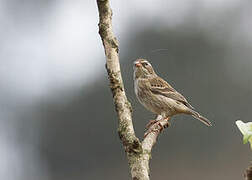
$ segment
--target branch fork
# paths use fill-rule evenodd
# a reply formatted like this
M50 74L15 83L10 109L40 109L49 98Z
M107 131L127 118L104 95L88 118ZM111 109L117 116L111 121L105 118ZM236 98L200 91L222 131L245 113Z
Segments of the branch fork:
M159 135L163 129L165 127L169 125L168 119L160 119L159 120L157 116L157 123L153 123L147 131L142 142L136 137L132 121L132 109L131 105L126 96L125 90L124 89L122 77L120 69L119 57L118 53L119 51L119 47L118 42L113 33L112 28L112 11L109 4L109 0L97 0L98 9L99 15L99 33L103 44L106 57L106 67L110 83L110 87L113 97L115 109L117 113L118 119L118 133L126 152L130 168L131 174L133 180L149 180L149 161L151 157L151 151L156 142Z

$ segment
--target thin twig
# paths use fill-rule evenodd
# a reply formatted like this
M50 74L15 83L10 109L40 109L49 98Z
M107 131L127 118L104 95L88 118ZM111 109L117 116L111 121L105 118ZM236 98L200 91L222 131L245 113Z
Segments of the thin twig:
M146 133L144 140L142 142L142 146L143 150L148 152L151 153L151 151L156 142L158 137L162 131L164 127L168 127L169 125L169 119L165 118L167 119L162 118L162 116L158 116L156 120L158 121L158 122L151 126L147 132Z

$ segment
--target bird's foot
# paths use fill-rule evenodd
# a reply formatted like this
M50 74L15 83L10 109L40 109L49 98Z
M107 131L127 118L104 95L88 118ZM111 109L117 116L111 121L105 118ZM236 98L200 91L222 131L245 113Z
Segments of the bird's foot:
M168 122L169 118L168 116L167 118L166 118L159 120L152 120L146 125L147 129L147 130L144 135L144 138L149 134L152 132L156 132L161 133L165 128L169 127L170 123Z
M166 122L163 127L166 128L168 128L170 125L169 119L171 118L167 117L164 119Z
M148 129L154 124L158 122L158 120L151 120L147 123L146 128L147 129Z

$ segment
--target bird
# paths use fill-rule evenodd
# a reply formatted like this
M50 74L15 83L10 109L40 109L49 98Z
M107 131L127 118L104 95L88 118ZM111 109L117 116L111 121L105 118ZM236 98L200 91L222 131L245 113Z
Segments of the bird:
M186 99L183 95L178 92L167 82L156 74L150 62L145 59L137 59L134 63L134 90L137 98L142 105L148 110L160 117L161 115L161 119L165 119L169 120L173 116L179 114L185 114L190 115L199 120L203 123L208 126L212 126L211 122L206 118L199 114L194 108ZM155 120L148 123L147 127L149 127L159 120Z

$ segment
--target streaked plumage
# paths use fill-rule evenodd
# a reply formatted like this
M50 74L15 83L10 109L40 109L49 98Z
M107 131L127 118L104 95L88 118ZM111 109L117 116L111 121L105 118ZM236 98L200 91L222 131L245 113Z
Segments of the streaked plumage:
M158 115L162 115L163 118L170 117L177 114L186 114L191 115L202 122L208 126L211 126L211 122L207 119L194 110L194 109L188 102L183 95L179 93L170 85L164 80L158 76L154 71L151 65L147 60L143 59L137 59L134 63L134 86L136 95L141 104L147 109L152 112Z

